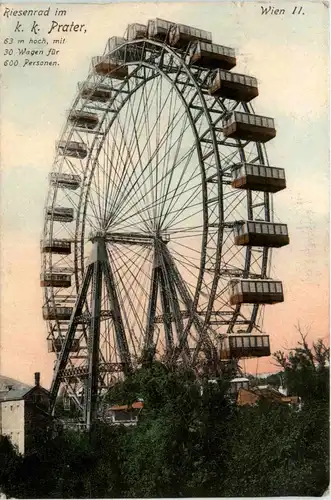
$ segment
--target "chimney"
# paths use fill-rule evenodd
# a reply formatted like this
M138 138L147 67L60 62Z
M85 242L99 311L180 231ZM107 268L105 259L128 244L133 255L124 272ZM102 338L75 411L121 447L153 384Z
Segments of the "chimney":
M39 386L40 384L40 372L35 372L34 376L35 378L35 386Z

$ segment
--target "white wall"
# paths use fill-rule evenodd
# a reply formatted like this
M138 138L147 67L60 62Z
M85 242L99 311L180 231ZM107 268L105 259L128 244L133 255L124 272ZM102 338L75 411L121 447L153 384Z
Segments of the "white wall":
M19 401L7 401L1 402L1 434L6 435L10 438L13 444L17 446L19 453L24 454L24 444L25 440L24 429L24 399Z

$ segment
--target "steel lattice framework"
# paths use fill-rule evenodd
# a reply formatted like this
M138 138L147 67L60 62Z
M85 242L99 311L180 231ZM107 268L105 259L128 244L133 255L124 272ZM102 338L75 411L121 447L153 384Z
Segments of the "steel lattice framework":
M212 96L208 90L215 70L193 64L189 56L190 43L180 48L147 37L124 41L112 48L107 44L103 57L121 62L119 66L125 76L116 76L116 70L98 73L93 59L86 81L80 84L56 149L46 206L43 238L42 275L44 290L44 316L48 325L48 339L57 356L51 393L54 401L62 385L81 411L82 419L88 426L97 415L99 398L118 378L134 370L148 356L193 364L217 351L221 338L241 333L260 332L259 319L264 307L256 303L229 305L229 280L233 278L268 279L270 247L234 246L233 229L236 221L251 220L272 221L271 192L234 189L231 184L232 169L235 164L268 165L265 147L258 141L224 138L222 120L234 111L254 114L251 104L237 100ZM72 120L73 116L85 116L86 121Z

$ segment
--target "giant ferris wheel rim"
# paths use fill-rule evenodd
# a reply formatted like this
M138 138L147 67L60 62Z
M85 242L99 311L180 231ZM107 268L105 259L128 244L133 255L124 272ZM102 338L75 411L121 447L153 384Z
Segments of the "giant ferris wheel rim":
M201 83L197 81L197 74L204 73L205 78L213 72L211 71L198 70L185 62L183 54L170 47L166 42L158 42L147 38L138 40L127 41L122 45L113 50L110 55L114 54L124 47L138 46L147 47L156 47L164 53L170 54L190 80L196 91L209 127L214 149L213 153L216 169L218 192L218 216L217 239L214 238L216 248L215 252L212 284L209 288L208 304L205 309L204 322L204 328L210 329L210 319L214 303L217 297L221 263L224 226L226 219L223 206L223 194L222 171L217 132L204 96ZM207 174L208 169L203 158L201 143L192 115L191 114L192 129L194 129L201 172L201 183L203 195L204 229L201 244L201 264L198 283L194 297L194 310L196 311L204 278L208 248L208 240L209 234ZM86 238L83 230L79 231L79 220L77 216L76 228L72 237L75 247L75 257L74 272L76 276L76 290L78 291L84 270L84 243ZM160 76L171 81L168 74L156 64L147 63L143 59L134 61L125 62L124 66L142 66L157 70ZM67 122L59 140L65 139L68 144L74 133L71 123ZM86 207L88 203L88 187L84 194L80 197L78 209L78 213L86 213ZM259 162L268 165L265 146L260 144L257 147ZM99 78L91 71L84 83L94 80L96 86L108 78L112 74ZM48 234L52 239L54 231L53 227L54 221L45 222L44 237ZM51 286L47 292L46 304L51 303L55 306L55 298L54 291ZM84 181L89 182L83 186L91 185L98 156L95 158L94 165ZM57 199L58 185L49 194L48 199L51 199L51 206L54 207ZM266 273L266 267L270 262L270 255L266 252L261 271L263 277ZM52 256L44 256L43 263L43 269L52 268ZM60 171L65 161L65 157L57 157L54 164ZM104 142L107 135L116 118L115 113L113 119L102 136ZM189 106L176 86L176 91L182 100L187 112L189 112ZM246 254L247 265L244 272L249 273L250 264L249 249L247 249ZM70 110L74 109L81 99L79 91ZM241 144L238 140L237 150L245 159L245 153ZM94 146L91 146L86 163L86 170L90 161ZM272 195L268 194L263 202L269 211L269 201ZM242 107L250 113L254 113L253 106L249 104ZM224 108L222 99L214 97L215 101L220 108ZM193 322L193 310L186 328L188 332ZM248 211L253 203L249 194L247 197ZM237 318L240 313L240 307L236 306L233 313ZM108 109L104 109L104 117L106 117L113 101L109 101ZM256 317L259 307L254 307L252 314ZM122 89L132 76L131 73L123 84ZM92 142L97 145L97 134ZM99 153L103 147L100 140L99 147ZM133 90L131 95L137 91L138 87ZM125 107L126 101L124 101L121 108ZM237 101L232 109L236 109ZM147 83L142 82L139 87ZM85 221L81 224L85 228ZM263 163L260 158L264 158ZM156 78L155 74L152 78Z

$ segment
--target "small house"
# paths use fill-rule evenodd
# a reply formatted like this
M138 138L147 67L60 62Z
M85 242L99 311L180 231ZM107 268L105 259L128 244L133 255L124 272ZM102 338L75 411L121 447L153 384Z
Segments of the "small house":
M25 454L34 450L37 443L48 429L51 421L51 418L48 412L49 400L49 392L40 385L40 373L35 373L35 383L34 387L25 387L17 388L10 386L0 392L0 434L8 436L15 447L20 454Z

